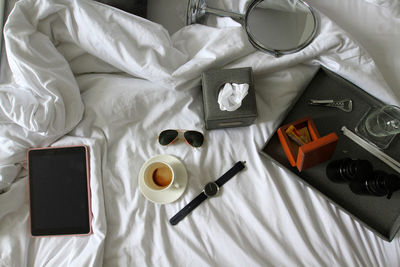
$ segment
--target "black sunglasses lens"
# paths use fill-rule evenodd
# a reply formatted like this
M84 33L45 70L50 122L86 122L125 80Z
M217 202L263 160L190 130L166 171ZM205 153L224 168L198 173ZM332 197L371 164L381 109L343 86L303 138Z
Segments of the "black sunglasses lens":
M195 131L187 131L183 133L186 140L191 146L195 147L199 147L203 144L204 140L204 137L202 133Z
M171 143L177 137L178 133L176 130L165 130L161 132L159 136L159 143L162 145L167 145Z

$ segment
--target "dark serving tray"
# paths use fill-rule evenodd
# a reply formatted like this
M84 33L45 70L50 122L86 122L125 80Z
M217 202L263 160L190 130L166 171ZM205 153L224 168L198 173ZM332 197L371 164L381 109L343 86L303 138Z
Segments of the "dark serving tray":
M386 241L392 241L400 227L400 191L394 193L391 198L371 196L357 195L350 191L349 186L345 183L335 183L329 180L324 172L329 161L348 157L355 159L365 159L371 162L375 170L381 170L391 174L397 174L393 169L342 134L341 127L345 126L354 133L356 125L363 116L373 106L383 106L382 102L333 72L321 67L305 90L295 101L281 125L286 124L306 116L311 116L321 136L334 132L340 137L334 154L331 160L320 164L302 172L291 166L281 146L276 132L262 148L261 153L269 158L278 165L296 174L297 178L322 194L328 199ZM308 99L338 99L350 98L353 102L353 111L348 113L335 108L307 105ZM400 143L398 135L384 152L399 161Z

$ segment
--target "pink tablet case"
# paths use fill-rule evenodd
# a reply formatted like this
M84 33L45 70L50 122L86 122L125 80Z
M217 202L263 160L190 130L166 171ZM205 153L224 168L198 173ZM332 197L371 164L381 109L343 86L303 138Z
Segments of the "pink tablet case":
M30 195L29 184L30 180L29 173L29 151L33 150L54 149L62 148L79 147L83 147L85 148L86 158L86 173L87 181L88 199L89 221L89 227L90 229L88 233L80 234L76 234L54 235L39 235L41 236L32 235L31 222L31 214L29 211L29 231L31 235L31 237L40 237L61 236L85 236L90 235L93 233L92 224L92 220L93 216L91 206L91 197L90 176L90 168L89 159L90 161L89 154L89 147L85 145L78 145L74 146L66 146L54 147L32 148L28 149L27 152L28 171L27 190L28 196L29 206L31 205L30 200Z

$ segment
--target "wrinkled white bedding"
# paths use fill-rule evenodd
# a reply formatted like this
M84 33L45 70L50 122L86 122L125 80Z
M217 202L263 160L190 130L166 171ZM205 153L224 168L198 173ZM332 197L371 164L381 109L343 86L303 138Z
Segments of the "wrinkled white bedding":
M399 104L400 91L390 89L369 54L344 31L324 15L320 14L320 31L311 45L298 53L278 58L256 51L247 40L244 32L239 25L227 18L215 20L212 26L194 25L182 28L171 36L161 25L94 2L83 0L21 0L13 9L4 28L7 57L12 75L11 82L0 84L0 189L5 190L0 196L0 266L268 266L394 266L400 263L399 233L391 243L382 240L315 192L291 178L291 174L277 167L259 154L259 150L278 125L286 108L310 80L320 64L336 72L387 103ZM28 147L67 145L84 144L90 146L91 182L94 235L86 237L29 238L28 207L25 152ZM200 84L200 73L211 68L249 67L253 67L259 117L255 124L248 127L209 131L204 130ZM188 171L188 189L178 201L167 205L157 205L146 200L139 192L137 178L140 167L149 158L157 154L171 154L183 161ZM239 160L247 160L247 169L226 184L220 196L203 204L174 228L167 221L200 192L204 184L217 178ZM182 143L162 148L156 141L157 134L166 128L195 129L205 132L206 142L202 148L194 149ZM239 10L245 6L246 1L240 1Z

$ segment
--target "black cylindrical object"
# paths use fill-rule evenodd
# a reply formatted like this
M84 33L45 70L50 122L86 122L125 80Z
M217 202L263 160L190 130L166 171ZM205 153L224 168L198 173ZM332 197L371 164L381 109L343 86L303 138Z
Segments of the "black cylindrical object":
M334 182L349 182L353 180L364 179L364 180L369 178L372 176L373 170L372 164L366 160L353 160L349 158L344 158L346 159L337 160L330 162L326 168L326 174L328 178Z
M373 176L367 179L356 179L351 181L349 185L352 192L362 195L385 196L390 199L392 193L400 189L400 177L390 174L378 170L373 172Z

